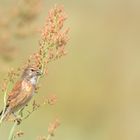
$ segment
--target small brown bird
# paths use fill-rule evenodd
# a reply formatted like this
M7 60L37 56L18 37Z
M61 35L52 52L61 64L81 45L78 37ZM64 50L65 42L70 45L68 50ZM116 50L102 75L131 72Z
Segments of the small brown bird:
M17 82L12 90L8 95L6 108L3 117L2 115L3 119L3 120L9 116L9 115L13 114L26 106L31 99L34 94L35 89L37 82L38 77L42 74L41 70L35 67L30 67L32 66L28 67L24 70L24 71L22 75L20 80ZM1 111L0 116L2 113Z

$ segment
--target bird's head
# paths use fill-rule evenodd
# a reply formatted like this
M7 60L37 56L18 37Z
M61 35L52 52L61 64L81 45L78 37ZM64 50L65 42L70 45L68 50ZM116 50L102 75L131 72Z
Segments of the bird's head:
M32 80L37 80L38 77L42 75L42 74L41 70L37 68L32 66L28 66L28 67L24 69L26 70L24 70L22 75L22 79L25 79L29 81Z

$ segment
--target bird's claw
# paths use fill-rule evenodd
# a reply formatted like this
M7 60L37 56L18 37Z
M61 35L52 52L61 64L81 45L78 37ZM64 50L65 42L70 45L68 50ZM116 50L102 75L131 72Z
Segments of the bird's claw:
M21 125L20 124L22 120L20 117L18 117L13 121L17 122L17 125Z

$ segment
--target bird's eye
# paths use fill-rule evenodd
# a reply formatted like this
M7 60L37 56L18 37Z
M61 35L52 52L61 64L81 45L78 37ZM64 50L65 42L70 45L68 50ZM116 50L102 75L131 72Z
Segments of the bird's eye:
M33 69L29 69L33 72L35 70Z

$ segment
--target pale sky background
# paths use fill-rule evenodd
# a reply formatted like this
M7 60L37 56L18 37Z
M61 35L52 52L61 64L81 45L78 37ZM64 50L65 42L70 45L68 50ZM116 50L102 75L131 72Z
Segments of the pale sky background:
M50 65L49 70L49 76L45 79L41 80L41 88L39 94L34 98L42 102L43 97L51 93L57 94L58 100L56 105L52 107L48 106L44 106L34 113L17 128L25 131L25 134L21 140L35 140L38 135L47 135L47 128L50 121L57 117L59 117L61 121L61 125L58 129L54 138L54 140L121 140L140 140L140 85L139 87L140 81L140 0L89 0L85 1L79 0L75 1L73 0L69 1L63 0L43 0L43 8L36 24L40 27L43 25L49 8L50 8L55 4L63 4L68 15L67 26L70 27L70 40L67 46L68 55L60 60ZM21 41L15 40L19 46L20 53L17 58L10 62L4 62L0 60L2 64L6 64L7 68L16 67L22 64L28 57L38 46L38 42L39 36L34 36L33 38L29 38ZM0 130L0 139L5 140L10 128L9 123L6 123ZM1 7L5 8L11 6L10 0L1 1Z

